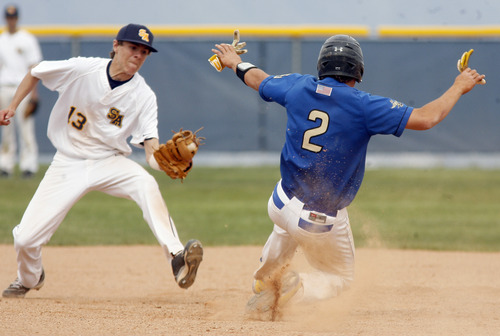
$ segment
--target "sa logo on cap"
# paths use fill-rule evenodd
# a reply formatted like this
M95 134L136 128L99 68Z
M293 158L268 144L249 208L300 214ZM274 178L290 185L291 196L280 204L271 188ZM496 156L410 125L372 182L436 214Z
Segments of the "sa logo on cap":
M138 34L141 38L143 40L147 42L149 42L149 35L145 29L140 29Z

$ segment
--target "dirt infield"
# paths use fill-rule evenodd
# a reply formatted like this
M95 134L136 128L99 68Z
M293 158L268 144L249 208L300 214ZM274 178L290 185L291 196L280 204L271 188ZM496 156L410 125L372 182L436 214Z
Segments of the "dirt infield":
M25 299L0 299L0 335L253 335L293 336L326 335L500 335L500 253L466 253L361 249L357 250L356 280L352 288L337 298L324 302L289 308L284 311L280 320L274 322L251 319L244 314L244 307L251 294L251 275L258 263L261 247L205 247L205 260L200 268L197 282L188 290L178 289L160 248L155 246L122 246L116 247L45 247L43 253L46 281L43 289L29 293ZM15 277L15 254L12 246L0 245L0 287L5 288ZM308 268L299 250L294 267Z

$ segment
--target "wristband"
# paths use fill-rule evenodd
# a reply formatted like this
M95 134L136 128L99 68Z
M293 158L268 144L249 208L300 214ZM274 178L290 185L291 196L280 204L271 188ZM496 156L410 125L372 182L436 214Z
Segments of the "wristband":
M245 74L251 69L256 68L258 67L248 62L242 62L238 64L236 68L236 74L246 85L244 78Z

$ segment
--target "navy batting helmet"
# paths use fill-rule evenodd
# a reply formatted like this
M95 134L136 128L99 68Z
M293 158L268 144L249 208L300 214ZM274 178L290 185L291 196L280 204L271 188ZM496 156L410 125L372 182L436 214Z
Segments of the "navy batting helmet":
M360 44L352 37L347 35L336 35L327 39L322 46L319 54L317 67L319 79L328 76L332 76L336 75L354 78L357 82L361 82L364 70L363 56Z

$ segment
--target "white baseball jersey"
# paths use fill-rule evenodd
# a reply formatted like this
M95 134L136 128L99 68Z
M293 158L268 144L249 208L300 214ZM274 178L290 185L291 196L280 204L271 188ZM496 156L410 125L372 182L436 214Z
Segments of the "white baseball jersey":
M17 86L23 79L30 67L42 60L42 56L39 44L35 37L32 34L25 30L20 29L13 34L11 34L5 30L0 36L0 85L13 85Z
M132 136L131 143L139 148L144 140L150 138L158 138L157 121L157 103L155 94L137 72L130 81L112 90L109 84L106 69L111 59L78 57L60 61L44 61L32 69L31 74L40 79L47 88L59 92L59 97L52 110L49 121L47 135L58 151L66 156L81 159L100 159L116 154L129 155L132 151L127 142L128 137Z

